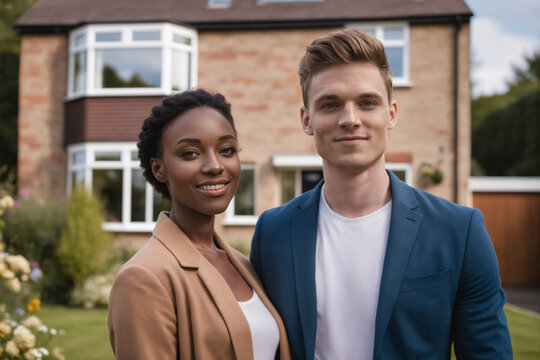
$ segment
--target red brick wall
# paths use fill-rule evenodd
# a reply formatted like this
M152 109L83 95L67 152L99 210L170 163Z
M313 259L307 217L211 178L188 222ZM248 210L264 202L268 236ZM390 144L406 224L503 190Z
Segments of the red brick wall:
M67 50L67 35L24 35L21 41L21 49L19 83L19 116L18 129L19 133L18 166L18 184L21 191L34 193L46 198L63 198L65 194L66 162L63 146L64 138L64 111L63 100L66 94L68 61Z

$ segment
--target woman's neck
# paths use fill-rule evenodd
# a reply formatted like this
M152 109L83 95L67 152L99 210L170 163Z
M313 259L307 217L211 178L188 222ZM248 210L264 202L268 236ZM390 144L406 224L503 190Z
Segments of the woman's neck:
M194 244L197 248L209 250L216 248L214 240L214 225L215 215L208 215L192 212L182 211L173 207L169 214L170 219L177 225Z

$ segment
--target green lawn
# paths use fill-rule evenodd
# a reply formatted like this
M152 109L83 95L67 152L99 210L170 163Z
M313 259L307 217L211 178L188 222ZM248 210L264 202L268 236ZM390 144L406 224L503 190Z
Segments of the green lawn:
M41 312L37 314L44 324L52 328L61 329L65 329L65 335L60 335L55 338L52 343L53 346L60 346L63 350L67 360L114 360L114 356L112 352L108 337L107 318L107 309L87 309L46 306Z
M65 335L59 336L54 340L53 344L62 347L67 360L114 360L109 342L107 326L107 309L84 309L46 306L39 314L40 318L47 326L65 330ZM513 307L506 307L505 311L507 316L514 350L514 360L536 360L540 358L540 316L521 311Z

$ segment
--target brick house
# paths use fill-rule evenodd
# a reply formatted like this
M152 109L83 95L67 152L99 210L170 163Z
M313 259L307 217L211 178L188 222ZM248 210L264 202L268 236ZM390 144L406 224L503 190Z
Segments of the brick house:
M321 179L321 160L316 154L312 138L302 134L299 118L301 94L297 73L298 63L306 47L314 38L340 28L359 28L381 39L387 51L394 76L395 96L399 106L398 126L390 133L387 155L388 167L409 183L458 203L471 204L471 195L467 187L470 163L469 51L471 11L463 0L199 0L112 1L40 0L16 22L21 36L18 178L20 188L50 198L63 199L77 183L99 191L107 201L107 221L104 228L117 234L118 238L147 238L158 212L166 205L144 181L136 156L136 140L142 121L164 95L196 86L222 92L232 104L242 150L240 154L243 170L239 191L227 212L217 218L217 231L230 241L249 242L257 216L265 209L280 205L310 188ZM441 183L428 182L420 173L426 165L440 169L444 177Z

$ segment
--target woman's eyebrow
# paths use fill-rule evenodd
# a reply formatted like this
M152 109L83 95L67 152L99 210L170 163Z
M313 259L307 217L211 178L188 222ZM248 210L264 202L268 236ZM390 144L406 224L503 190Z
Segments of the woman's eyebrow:
M183 142L194 143L200 143L202 142L198 139L190 138L182 138L176 142L176 144L185 143Z

